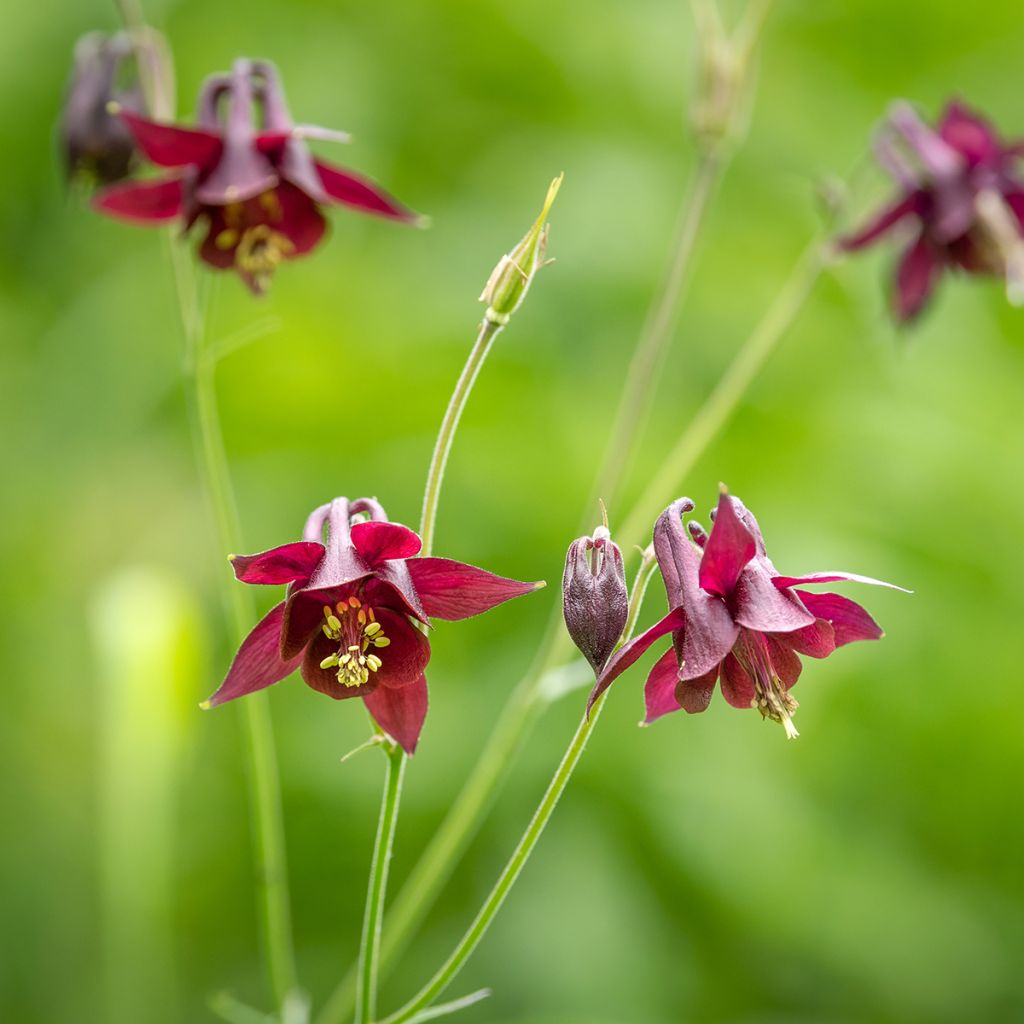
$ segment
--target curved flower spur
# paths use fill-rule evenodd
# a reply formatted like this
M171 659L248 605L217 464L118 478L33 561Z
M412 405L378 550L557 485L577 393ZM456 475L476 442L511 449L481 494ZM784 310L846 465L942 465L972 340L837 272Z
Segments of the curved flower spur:
M882 629L860 605L835 593L817 594L796 587L846 580L903 589L871 578L843 572L814 573L801 576L781 576L767 556L763 539L755 518L738 499L722 491L709 535L693 520L684 529L683 516L695 508L690 498L677 499L659 518L654 529L654 547L671 611L651 628L622 647L609 661L591 694L588 709L605 689L658 639L672 633L672 647L654 664L645 686L646 723L681 708L692 714L705 711L718 681L727 702L735 708L757 708L764 717L782 724L790 738L798 735L791 718L798 705L789 692L803 669L799 654L822 659L851 641L882 638Z
M389 520L376 500L338 498L314 511L307 520L302 540L253 555L230 557L236 577L246 584L289 585L285 600L272 608L242 643L222 685L202 707L207 708L250 694L280 681L299 667L307 685L335 699L362 698L375 721L410 754L414 752L427 710L426 670L431 648L425 632L431 618L458 620L477 615L513 598L543 587L544 583L519 582L455 560L418 556L421 540L413 530Z
M894 103L875 144L879 161L900 185L900 195L860 231L838 241L841 248L852 252L870 245L908 219L917 221L917 230L901 256L896 269L892 302L897 319L905 323L923 311L944 269L1005 277L1011 299L1018 302L1024 295L1024 183L1016 167L1024 152L1024 142L1005 144L988 121L956 101L948 104L935 129L925 124L907 102Z
M197 127L182 127L154 122L124 109L119 112L149 162L175 171L171 176L110 187L94 199L97 210L135 223L160 224L180 219L186 232L203 219L207 230L198 250L200 258L215 269L235 270L254 293L263 293L279 263L307 254L320 242L327 228L321 207L338 205L412 224L421 219L368 179L314 158L303 140L311 137L345 142L344 133L293 124L275 66L268 61L236 60L231 73L208 78L199 95ZM258 103L262 113L261 131L254 127L254 109Z

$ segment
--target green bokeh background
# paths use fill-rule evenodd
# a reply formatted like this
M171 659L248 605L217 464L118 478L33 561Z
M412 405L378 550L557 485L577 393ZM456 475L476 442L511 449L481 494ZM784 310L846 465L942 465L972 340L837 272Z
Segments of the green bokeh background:
M642 671L618 683L578 774L511 900L452 994L491 985L493 998L461 1015L466 1024L673 1024L677 1022L1014 1021L1024 1019L1021 683L1024 323L995 282L948 280L920 326L901 335L888 323L883 287L893 253L877 251L829 273L724 432L678 489L708 508L722 479L758 513L776 563L789 572L841 566L902 583L916 592L860 591L889 634L806 668L798 741L717 699L709 713L640 730ZM391 3L186 0L148 10L176 49L180 108L188 115L200 78L243 53L277 60L298 119L351 129L357 141L339 156L434 218L423 233L336 212L331 237L310 260L286 266L261 302L229 276L215 282L211 331L221 337L264 315L279 318L279 330L224 360L217 381L247 547L258 550L296 537L308 509L338 493L379 495L393 518L415 524L434 433L480 316L474 300L495 261L523 233L554 173L567 174L552 220L551 266L496 347L462 420L442 499L437 551L522 578L559 579L645 309L663 272L694 153L683 126L695 43L689 12L680 0L443 0ZM180 373L181 341L167 252L159 234L101 219L64 193L51 138L75 38L116 21L107 4L62 2L9 9L0 43L4 157L0 417L5 461L0 540L3 653L0 1017L18 1024L212 1020L205 998L221 987L263 1006L238 710L197 711L231 658L222 600L226 566L195 478ZM1009 132L1024 132L1019 72L1024 33L1019 3L783 2L769 23L751 129L707 220L686 308L623 503L611 509L613 526L710 389L817 226L816 182L862 163L871 128L892 96L910 97L932 113L952 93L985 108ZM338 764L368 733L360 706L330 703L292 679L270 692L280 758L302 980L319 1003L354 958L383 764L373 753ZM399 886L461 784L541 636L558 586L475 620L435 630L431 714L408 780L392 878ZM483 830L382 996L388 1009L415 990L462 931L520 833L580 715L582 692L554 704L531 737ZM852 200L856 217L886 195L881 174L868 171ZM664 598L653 588L644 621L659 615Z

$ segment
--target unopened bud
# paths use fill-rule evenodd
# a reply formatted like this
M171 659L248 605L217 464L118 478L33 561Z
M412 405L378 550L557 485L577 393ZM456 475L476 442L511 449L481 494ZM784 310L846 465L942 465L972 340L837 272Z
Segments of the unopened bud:
M537 270L545 264L545 258L548 230L546 219L557 194L563 178L561 174L550 184L543 207L535 223L511 253L504 255L492 272L480 296L480 301L486 303L485 320L503 327L522 302Z
M579 538L569 546L563 579L563 612L568 634L598 675L613 652L621 636L628 617L628 599L621 550L611 539L606 527L598 527L593 536Z

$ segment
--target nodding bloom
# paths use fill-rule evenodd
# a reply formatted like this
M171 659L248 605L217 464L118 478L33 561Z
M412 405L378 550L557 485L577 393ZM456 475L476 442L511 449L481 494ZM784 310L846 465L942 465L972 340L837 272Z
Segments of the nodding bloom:
M671 609L661 621L625 645L609 660L591 695L590 706L611 683L661 637L672 634L672 646L653 666L645 687L646 723L681 708L692 714L706 710L718 681L727 702L736 708L756 708L764 717L783 724L789 738L798 735L791 718L798 705L790 693L802 669L800 654L823 659L848 642L881 638L882 630L861 606L840 595L796 589L804 586L844 580L887 586L892 584L840 571L793 576L781 576L767 556L758 523L740 500L722 492L709 535L692 520L684 530L683 516L695 508L689 498L678 499L659 517L654 530L654 548Z
M1024 186L1016 164L1024 152L1024 142L1004 143L988 121L956 101L949 103L934 130L924 123L907 102L894 104L876 140L877 159L900 186L896 198L860 231L838 241L844 250L857 250L871 244L904 222L913 223L910 239L896 268L892 303L896 318L904 322L916 317L926 305L944 268L1006 278L1011 298L1016 301L1024 284Z
M126 124L107 109L113 101L122 109L138 114L144 110L144 99L137 79L126 84L122 81L126 67L131 63L134 53L132 42L126 33L109 34L93 31L79 39L75 46L72 76L67 89L58 133L60 150L68 179L84 178L104 185L125 179L135 169L137 152L133 135Z
M625 627L628 615L628 598L621 549L613 542L606 526L599 526L592 535L574 540L568 549L563 578L563 614L567 630L574 643L598 675L612 653Z
M200 221L205 232L198 256L212 268L236 271L254 293L264 292L277 265L310 252L321 240L327 227L321 208L337 204L398 221L415 222L419 218L368 179L314 158L304 142L305 138L346 139L345 134L292 123L275 67L269 62L240 59L229 73L209 77L199 96L197 127L182 127L158 123L125 110L120 113L142 153L153 164L173 170L169 176L112 187L95 197L98 210L132 222L155 225L180 220L187 231ZM259 131L254 125L254 108L258 104L262 115Z
M299 669L308 686L335 699L362 698L375 721L409 753L414 753L427 709L426 669L431 649L426 633L430 618L457 620L471 617L545 585L508 579L470 565L444 558L416 557L422 544L417 534L403 525L389 522L381 506L374 500L337 498L315 510L307 521L302 540L251 556L231 556L236 577L247 584L288 585L287 596L260 621L241 645L222 685L202 707L214 706L263 689Z

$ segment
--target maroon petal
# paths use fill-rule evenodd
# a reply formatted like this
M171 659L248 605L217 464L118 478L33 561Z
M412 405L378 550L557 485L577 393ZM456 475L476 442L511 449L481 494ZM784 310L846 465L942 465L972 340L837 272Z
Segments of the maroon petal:
M359 522L351 528L351 539L356 549L366 563L372 567L385 560L410 558L418 554L422 545L419 536L412 530L398 523L375 521Z
M723 662L721 674L721 689L724 697L731 706L741 709L750 709L756 703L756 691L754 682L735 656L730 653Z
M838 243L841 248L847 251L858 250L870 244L890 230L905 217L920 210L922 196L917 191L901 198L881 211L879 215L858 232L840 239Z
M324 555L324 545L314 542L297 542L278 547L255 555L231 555L231 563L237 579L245 583L273 585L287 584L301 581L305 583L313 573Z
M214 706L260 690L281 680L298 667L301 657L282 659L279 652L284 606L282 602L272 608L243 641L220 688L204 703L204 707Z
M989 123L957 101L948 104L938 127L940 137L961 154L972 167L983 163L990 164L998 163L1003 155L1003 149L999 139Z
M908 322L919 314L933 291L940 265L938 256L929 240L922 234L905 251L898 265L893 300L895 314L901 322Z
M754 557L756 546L754 537L738 517L731 498L727 493L721 493L713 527L704 549L699 572L699 583L702 589L725 597L731 593L745 565Z
M338 643L329 639L320 631L308 644L302 658L301 670L304 681L313 689L337 700L349 699L355 697L365 697L380 686L376 678L361 686L346 686L338 680L336 668L321 668L321 662L338 651Z
M316 203L297 188L285 182L272 191L277 200L277 217L270 219L269 224L273 230L278 231L286 237L293 247L287 258L300 256L312 250L322 240L327 228L327 222Z
M833 653L837 645L834 630L830 622L822 617L818 617L813 624L790 633L782 634L778 637L798 653L820 659L828 656Z
M716 665L711 671L699 677L688 680L682 680L678 683L676 691L676 698L681 708L689 714L695 714L705 712L710 704L719 675L720 667Z
M679 710L680 705L675 695L679 680L679 667L675 649L671 648L658 659L648 675L644 690L646 714L644 724L649 724L666 714Z
M175 219L181 215L183 209L184 193L182 181L176 178L137 182L130 182L105 189L94 198L93 203L96 209L124 220L140 223L160 223Z
M415 682L399 689L380 687L363 699L367 708L379 726L400 745L407 754L411 755L415 752L428 708L428 695L425 677L421 675Z
M634 638L618 650L608 662L591 693L587 707L588 713L596 700L611 684L618 676L638 660L649 648L652 644L665 635L683 627L686 621L685 611L681 607L671 611L661 620L642 634Z
M768 636L766 639L773 670L788 691L798 680L802 670L802 664L798 656L788 642L789 636Z
M839 571L829 571L796 576L786 576L778 575L772 578L771 582L780 589L786 589L790 587L842 581L849 581L885 587L907 593L911 592L897 585L866 576Z
M735 619L740 625L757 632L788 632L811 625L815 618L795 596L773 585L776 579L765 562L759 558L751 561L742 572L734 591L736 608Z
M315 161L315 166L327 195L335 202L369 213L407 222L416 221L418 216L369 180L321 161Z
M816 594L799 590L799 596L808 609L820 618L829 621L834 633L835 646L839 647L856 640L877 640L883 636L883 631L864 608L843 596L834 593Z
M1020 231L1024 234L1024 191L1013 191L1004 193L1003 198L1006 205L1011 211L1017 220Z
M461 620L487 611L499 604L543 587L543 582L522 582L500 576L474 566L445 558L426 557L412 559L406 563L416 590L428 616L448 620Z
M215 163L221 154L222 142L218 134L200 129L192 129L156 122L123 110L120 116L130 129L139 147L150 162L163 167L180 167L192 165L207 167Z
M374 613L390 643L386 648L370 648L369 653L377 654L382 663L376 674L376 681L384 687L398 688L411 684L425 671L430 658L430 644L424 633L413 625L405 615L387 608L377 608Z

